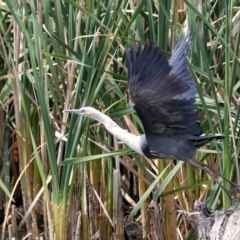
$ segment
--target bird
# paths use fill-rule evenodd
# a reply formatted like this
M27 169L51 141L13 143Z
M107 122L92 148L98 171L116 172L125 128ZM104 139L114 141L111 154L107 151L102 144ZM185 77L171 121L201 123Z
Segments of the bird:
M197 149L214 140L220 140L225 137L221 135L213 136L202 136L203 132L198 119L198 115L195 103L196 94L197 94L195 83L187 67L187 56L192 44L192 39L189 33L186 36L180 37L169 60L164 52L153 42L143 44L139 43L138 48L133 47L125 50L126 60L127 60L128 78L127 82L129 98L129 104L133 107L142 123L145 134L137 136L123 129L108 116L93 107L83 107L79 109L64 110L64 112L73 113L88 117L102 123L109 132L136 152L150 159L157 159L155 158L179 160L190 163L204 170L220 175L216 170L204 163L194 160L194 155Z
M151 159L160 158L168 158L176 160L181 160L186 162L193 158L196 149L215 139L223 139L225 136L202 136L202 130L198 121L198 116L195 104L196 88L192 77L189 72L186 62L187 54L192 44L191 36L187 35L184 39L179 39L169 60L161 49L152 42L148 43L144 46L140 43L137 50L133 47L125 52L127 60L128 76L128 91L130 104L137 113L143 125L145 133L139 136L132 134L121 128L108 116L93 107L85 107L78 109L64 110L64 112L79 114L97 121L103 124L108 131L138 153Z

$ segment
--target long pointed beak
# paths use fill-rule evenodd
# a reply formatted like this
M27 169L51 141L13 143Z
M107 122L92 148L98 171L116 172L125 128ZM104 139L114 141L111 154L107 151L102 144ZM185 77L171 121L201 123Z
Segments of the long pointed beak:
M81 114L82 113L81 109L72 109L70 110L63 110L63 112L70 113Z

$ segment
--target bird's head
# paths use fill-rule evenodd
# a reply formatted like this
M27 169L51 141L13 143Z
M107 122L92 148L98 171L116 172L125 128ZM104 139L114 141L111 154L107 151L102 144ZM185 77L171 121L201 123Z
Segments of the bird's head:
M99 111L96 109L92 107L85 107L78 109L65 110L62 112L73 113L78 114L83 116L88 117L97 121L102 122L101 119L102 121L102 116L103 114Z

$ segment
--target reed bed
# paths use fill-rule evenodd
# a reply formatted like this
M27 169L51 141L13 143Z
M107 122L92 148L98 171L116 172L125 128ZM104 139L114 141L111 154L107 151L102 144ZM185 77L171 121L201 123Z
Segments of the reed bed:
M135 134L143 134L143 127L138 117L127 101L127 72L124 50L141 42L154 41L169 56L182 29L190 31L193 43L189 58L188 67L196 84L197 90L196 103L202 128L206 134L221 134L225 136L224 141L216 141L198 150L196 157L199 161L207 163L228 179L239 184L239 167L240 145L239 137L240 67L239 60L240 24L240 7L238 1L197 1L182 0L170 1L166 0L152 1L115 0L77 1L70 0L60 1L26 1L6 0L0 2L0 139L0 199L1 239L47 239L51 240L80 239L189 239L196 239L195 231L176 210L181 209L192 211L195 198L205 202L213 209L227 208L231 205L225 192L203 171L185 163L166 159L151 161L135 153L107 132L103 126L89 119L76 115L69 115L61 111L65 109L93 106L113 118L119 125ZM218 178L227 189L232 189L228 183ZM233 190L232 195L237 199L238 193Z

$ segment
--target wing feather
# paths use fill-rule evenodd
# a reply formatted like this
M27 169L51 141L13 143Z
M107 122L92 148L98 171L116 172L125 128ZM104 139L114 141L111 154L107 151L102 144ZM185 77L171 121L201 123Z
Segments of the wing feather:
M200 127L197 121L198 117L196 112L195 101L195 96L196 92L195 85L186 65L186 53L191 44L191 41L186 39L177 43L172 56L169 61L163 52L157 47L153 43L147 44L143 47L141 43L136 51L133 47L128 51L126 51L128 72L128 85L131 101L143 124L146 135L151 134L158 134L170 136L177 135L200 135L202 132Z

